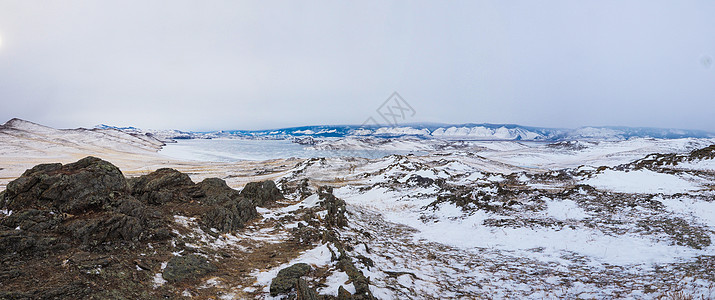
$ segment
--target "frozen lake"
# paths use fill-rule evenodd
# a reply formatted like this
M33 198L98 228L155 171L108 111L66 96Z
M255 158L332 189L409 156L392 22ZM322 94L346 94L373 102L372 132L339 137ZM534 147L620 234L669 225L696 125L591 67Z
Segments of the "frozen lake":
M362 157L371 159L384 157L393 154L424 154L424 152L416 151L392 150L315 150L288 140L255 140L233 139L189 139L176 142L168 144L158 153L170 157L185 160L227 162L245 160L263 160L294 157L299 158L330 157L340 157L345 156Z

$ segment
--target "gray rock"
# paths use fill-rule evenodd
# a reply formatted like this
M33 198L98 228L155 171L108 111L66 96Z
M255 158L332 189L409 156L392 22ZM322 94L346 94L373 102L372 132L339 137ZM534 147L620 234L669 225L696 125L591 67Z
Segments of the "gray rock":
M308 286L307 282L303 279L302 278L298 278L296 288L296 292L297 296L296 300L318 300L318 295L316 291Z
M352 298L353 299L375 299L370 290L369 289L369 280L359 269L355 267L352 261L349 257L342 257L337 264L339 269L347 273L354 286L356 291Z
M171 258L168 262L166 267L163 272L163 278L170 282L177 282L189 279L197 279L217 270L216 266L209 262L203 257L193 254L183 256L176 256Z
M297 287L298 281L300 277L305 275L313 269L308 264L304 263L298 263L288 267L280 270L276 277L272 281L270 287L270 295L274 297L281 294L286 294L290 292Z
M215 228L222 232L231 232L245 227L246 222L259 216L258 215L256 208L250 200L238 197L237 199L226 199L224 203L211 206L201 217L202 222L211 228Z
M245 227L246 222L259 216L259 215L253 202L240 196L239 192L229 187L224 180L216 178L208 178L196 185L201 195L200 202L209 208L201 215L202 222L210 228L215 228L223 232L231 232Z
M199 191L201 196L208 198L217 199L223 198L236 199L240 197L240 192L229 187L224 180L217 178L207 178L202 181L196 185ZM210 204L214 204L206 202L204 203Z
M335 227L346 227L348 223L346 215L346 205L345 201L338 198L333 195L332 187L322 186L318 190L319 197L322 201L320 206L327 209L327 214L325 218L326 225L330 228Z
M149 174L130 180L132 195L141 201L148 204L155 205L159 205L172 202L190 202L192 189L195 185L188 175L171 168L163 168Z
M28 170L19 178L9 183L4 197L5 206L12 210L19 210L29 208L50 210L67 213L74 214L97 210L101 210L113 193L127 193L128 185L120 170L109 162L93 157L87 157L77 162L65 165L57 164L45 164L36 166Z
M138 218L119 213L107 212L91 218L76 219L66 223L62 226L62 230L68 235L81 242L82 245L92 247L98 246L107 242L118 241L137 241L144 230L142 223Z
M39 253L53 249L55 244L79 242L80 246L85 249L113 243L134 242L145 236L149 236L162 225L160 213L152 209L129 195L129 186L119 169L110 163L94 157L88 157L71 164L42 164L28 170L19 178L9 183L7 191L4 195L4 206L15 213L0 220L1 228L12 229L19 228L22 232L33 233L17 237L9 236L3 239L2 243L14 240L18 240L17 251L33 251Z
M257 206L264 207L268 207L274 204L276 201L284 198L280 190L276 186L274 182L270 180L265 181L248 183L241 192L241 196L245 198L249 199Z

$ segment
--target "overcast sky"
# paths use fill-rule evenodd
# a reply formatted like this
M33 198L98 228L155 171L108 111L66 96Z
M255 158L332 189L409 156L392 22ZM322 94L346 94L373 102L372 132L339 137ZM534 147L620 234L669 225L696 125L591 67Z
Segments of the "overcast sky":
M257 129L323 124L360 124L377 114L376 109L396 90L416 110L408 122L483 123L510 123L550 127L576 127L590 125L644 126L715 130L715 31L715 1L343 1L22 1L0 0L0 122L17 117L60 128L90 127L100 123L158 129L171 128L188 130Z

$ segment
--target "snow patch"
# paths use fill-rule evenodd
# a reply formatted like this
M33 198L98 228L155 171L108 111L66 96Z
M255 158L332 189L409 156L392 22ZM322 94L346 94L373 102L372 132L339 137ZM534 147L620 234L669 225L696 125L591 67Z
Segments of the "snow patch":
M594 177L582 181L582 183L593 186L600 189L609 190L614 192L635 193L661 193L666 194L685 193L698 190L699 186L695 183L675 175L659 173L652 171L643 169L629 172L624 171L606 170L602 173L598 174Z

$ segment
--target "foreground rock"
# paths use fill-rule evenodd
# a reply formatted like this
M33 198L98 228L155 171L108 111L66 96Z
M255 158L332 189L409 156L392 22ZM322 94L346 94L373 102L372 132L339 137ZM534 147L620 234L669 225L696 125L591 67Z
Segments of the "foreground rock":
M280 191L276 186L274 182L269 180L269 181L256 182L248 183L241 192L241 196L252 200L256 206L264 207L268 207L273 205L277 200L283 199L283 196Z
M159 205L172 202L189 202L191 198L190 194L194 185L189 176L173 169L167 168L162 168L150 174L136 178L131 180L132 188L132 194L138 199L148 204L155 205Z
M214 228L222 232L230 232L243 228L247 222L258 217L254 200L245 198L237 191L229 187L224 180L216 178L208 178L195 185L188 176L174 169L165 168L131 180L132 195L149 205L162 205L167 204L172 207L174 211L186 216L195 216L200 218L203 224L209 228ZM282 198L279 189L276 195Z
M253 201L242 197L239 192L229 187L223 180L216 178L208 178L198 184L198 188L203 194L203 198L202 202L207 205L211 205L211 208L202 213L201 217L205 224L211 228L215 228L223 232L228 232L237 230L243 228L247 222L259 216Z
M0 239L0 248L11 249L15 252L40 255L57 247L68 247L76 243L82 249L95 248L104 250L133 244L141 240L161 239L169 237L166 228L162 228L161 214L128 195L128 184L119 169L107 162L92 156L74 163L65 165L57 164L39 165L25 172L20 178L11 182L0 200L3 207L15 213L0 221L3 228L14 231L5 233ZM21 243L16 242L18 235L22 235Z
M303 276L310 272L312 268L308 264L304 263L298 263L283 269L279 271L277 275L272 281L270 287L270 292L271 296L276 296L282 294L287 294L293 290L298 288L298 280Z
M163 278L171 282L183 281L183 280L200 278L201 277L217 270L216 266L209 262L204 258L200 256L191 254L191 255L173 257L169 260L166 268L163 272Z
M128 190L127 182L119 169L110 163L94 157L88 157L75 163L65 165L59 164L42 164L34 167L23 173L21 177L9 183L5 195L5 205L8 209L15 210L34 208L54 211L64 213L75 214L95 210L101 210L116 194L126 194Z
M88 157L71 164L44 164L33 167L8 184L0 196L0 299L25 299L86 298L93 299L122 298L143 299L173 298L182 292L174 289L173 283L196 282L220 269L215 261L223 256L188 247L179 236L175 221L176 216L195 219L209 231L231 232L238 230L259 216L254 203L282 196L278 189L258 189L257 200L244 198L239 192L227 186L223 180L214 178L195 184L187 175L172 169L160 169L150 174L127 180L116 166L99 158ZM158 270L169 285L157 285L156 274Z

